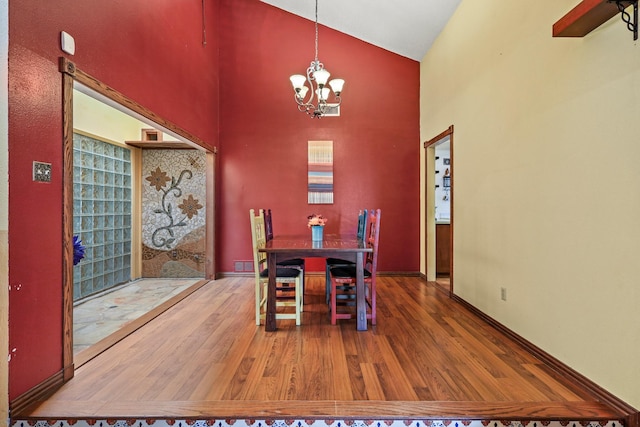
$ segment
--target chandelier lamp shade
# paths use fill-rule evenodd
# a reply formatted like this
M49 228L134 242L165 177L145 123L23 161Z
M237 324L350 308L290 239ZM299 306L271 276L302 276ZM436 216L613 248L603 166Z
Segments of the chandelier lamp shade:
M341 95L345 81L342 79L334 79L329 81L330 73L318 59L318 0L315 0L315 59L311 62L309 67L306 72L306 76L301 74L291 75L290 80L295 93L295 99L299 111L305 112L313 118L319 118L325 115L329 109L341 105ZM334 96L330 99L332 90Z

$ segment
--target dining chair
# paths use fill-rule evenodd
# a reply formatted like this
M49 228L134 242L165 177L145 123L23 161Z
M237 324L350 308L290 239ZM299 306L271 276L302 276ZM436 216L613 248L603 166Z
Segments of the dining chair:
M266 245L266 238L264 216L260 212L257 216L255 210L251 209L250 214L255 280L255 305L256 325L260 325L265 316L269 273L267 266L267 256L265 252L258 251ZM302 290L303 272L297 268L276 267L276 307L294 307L295 312L277 310L275 319L295 319L297 325L301 325L302 299Z
M330 269L331 288L330 295L331 324L335 326L337 319L349 319L355 316L352 309L338 312L338 307L355 306L356 294L356 264L335 266ZM372 252L367 252L365 257L364 264L365 299L367 304L367 319L371 320L372 325L376 325L376 277L378 256L381 213L381 209L368 211L368 233L366 239L366 244L372 248Z
M331 286L330 271L331 267L355 265L354 261L337 258L326 258L325 279L325 288L326 303L329 304ZM357 232L357 239L364 240L365 233L367 222L367 210L360 210L358 215Z
M305 267L305 260L302 258L294 258L277 263L278 267L297 268L301 269L303 277L302 284L302 299L304 296L304 289ZM268 241L273 239L273 226L271 209L262 209L259 211L263 214L265 226L266 240Z

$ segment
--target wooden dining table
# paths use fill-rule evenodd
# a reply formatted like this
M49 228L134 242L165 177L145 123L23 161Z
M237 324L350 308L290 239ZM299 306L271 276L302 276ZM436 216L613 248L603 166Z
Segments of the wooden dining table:
M323 241L312 241L311 233L303 235L283 236L276 236L267 242L265 247L258 250L267 254L269 281L267 293L265 331L273 331L277 330L276 319L276 265L285 260L295 258L309 258L314 257L327 258L331 257L354 261L356 265L356 308L357 312L356 325L358 331L367 331L366 307L364 277L364 253L374 250L355 235L340 235L324 234Z

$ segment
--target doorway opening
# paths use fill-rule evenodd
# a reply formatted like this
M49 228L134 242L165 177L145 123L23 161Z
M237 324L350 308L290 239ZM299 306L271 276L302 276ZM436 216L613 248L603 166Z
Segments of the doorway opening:
M214 175L215 153L206 148L203 142L79 70L71 62L62 61L64 101L64 239L65 252L64 263L64 380L70 379L75 369L205 284L215 276L214 255ZM74 260L73 241L83 239L85 259ZM154 252L146 242L158 236L161 244ZM98 309L84 309L86 316L81 316L78 306L96 304ZM77 331L90 345L82 347ZM150 194L144 194L145 184L153 188ZM127 300L133 303L133 307L125 307Z
M425 241L426 245L425 260L427 280L435 283L448 292L451 297L453 293L453 124L448 129L424 143L426 164L425 169Z

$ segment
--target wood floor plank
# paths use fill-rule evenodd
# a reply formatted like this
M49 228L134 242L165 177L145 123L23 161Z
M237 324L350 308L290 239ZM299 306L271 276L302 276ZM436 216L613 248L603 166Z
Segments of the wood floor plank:
M422 385L421 381L412 384L413 378L407 376L407 372L404 367L397 358L394 349L385 336L379 339L377 348L385 363L377 365L380 382L384 385L386 400L418 400L418 396L414 391L414 387Z
M449 417L488 417L494 419L515 419L525 417L568 419L615 419L618 414L581 389L561 378L520 346L458 304L439 288L416 277L378 277L378 324L362 332L356 331L355 320L340 320L336 326L330 325L324 293L324 276L306 277L305 306L302 325L296 326L294 320L277 320L278 330L270 333L255 324L253 279L246 277L227 278L210 282L76 370L75 377L52 396L29 409L23 416L56 418L60 416L121 417L173 416L190 417L294 416L303 418L375 416L408 418Z
M531 373L533 378L532 381L540 383L539 388L540 390L544 390L551 399L549 400L576 401L582 400L579 396L567 388L559 385L557 383L545 370L541 369L540 364L530 364L526 363L521 366Z
M385 393L381 384L379 378L378 372L376 368L376 364L370 363L361 363L360 368L365 386L366 394L368 400L386 400Z

